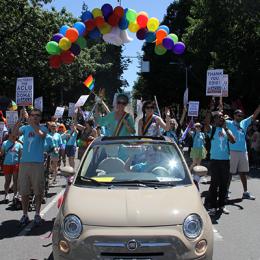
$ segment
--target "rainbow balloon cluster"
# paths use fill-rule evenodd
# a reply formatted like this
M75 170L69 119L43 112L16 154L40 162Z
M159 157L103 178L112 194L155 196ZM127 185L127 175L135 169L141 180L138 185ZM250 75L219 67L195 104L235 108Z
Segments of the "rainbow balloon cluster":
M103 5L101 9L97 8L93 9L92 12L86 11L81 15L82 22L77 22L71 27L67 25L63 25L60 29L59 33L54 34L51 41L47 43L46 48L47 52L51 55L49 59L49 63L52 68L58 68L63 64L71 64L77 55L79 55L82 49L87 47L86 39L90 38L94 40L103 37L103 41L119 46L132 40L127 33L127 28L131 33L136 33L136 37L140 40L144 40L150 43L155 43L155 53L158 55L164 55L168 50L180 55L185 51L185 47L184 43L180 42L177 35L170 32L169 28L165 25L161 25L158 19L154 17L149 18L147 12L140 12L138 13L134 10L118 6L114 8L108 3Z

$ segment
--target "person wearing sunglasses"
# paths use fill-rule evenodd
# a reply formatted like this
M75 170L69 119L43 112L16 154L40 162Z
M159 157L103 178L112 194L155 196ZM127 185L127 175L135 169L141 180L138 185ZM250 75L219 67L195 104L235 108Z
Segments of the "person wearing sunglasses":
M229 187L232 178L232 174L236 174L239 173L241 182L242 182L244 193L243 191L242 199L254 200L256 197L252 196L248 190L247 183L247 176L246 176L249 172L249 164L247 148L246 141L246 136L247 130L250 124L257 118L260 113L260 104L256 110L255 110L254 114L244 119L244 114L242 110L237 109L234 113L234 120L226 120L227 127L231 130L235 137L236 141L233 145L232 143L229 144L230 150L230 172Z
M25 109L21 109L20 120L16 124L13 129L14 135L23 135L23 150L20 162L19 172L18 176L18 180L19 192L22 197L22 203L23 215L20 221L20 225L25 225L29 223L28 212L29 201L29 197L32 189L35 196L36 210L34 220L34 225L40 225L42 221L40 214L41 203L44 192L45 179L44 176L44 143L47 132L48 134L48 129L44 126L40 126L41 117L42 115L40 110L35 108L31 110L29 116ZM21 122L25 119L28 123L28 125L21 126Z
M106 130L106 135L109 136L127 136L134 135L135 133L134 121L131 115L125 111L126 107L129 103L129 99L127 95L121 93L117 95L116 100L115 110L112 112L108 111L110 110L105 106L104 106L107 113L107 115L103 117L99 117L99 113L97 109L96 110L97 124L100 126L104 126Z
M165 113L166 117L166 124L161 117L154 114L155 110L155 105L153 101L145 101L143 104L142 113L143 111L143 118L139 120L138 125L138 135L141 136L160 136L161 134L160 128L161 128L166 131L169 131L171 127L170 124L170 113L169 109L166 109Z

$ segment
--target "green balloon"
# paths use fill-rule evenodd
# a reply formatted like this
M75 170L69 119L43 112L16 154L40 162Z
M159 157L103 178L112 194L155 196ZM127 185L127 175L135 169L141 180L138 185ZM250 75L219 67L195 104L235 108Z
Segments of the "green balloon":
M61 52L61 50L57 42L53 41L51 41L47 43L46 48L47 52L51 55L59 55Z
M85 38L83 37L79 37L77 41L75 42L81 47L79 48L83 49L87 47L87 42Z
M155 53L158 55L164 55L167 51L168 50L161 45L157 45L156 47L155 45Z
M175 45L178 41L179 40L177 35L175 34L169 34L169 35L174 42Z
M137 12L136 11L132 9L128 9L128 10L126 14L126 19L130 22L135 22L137 17Z

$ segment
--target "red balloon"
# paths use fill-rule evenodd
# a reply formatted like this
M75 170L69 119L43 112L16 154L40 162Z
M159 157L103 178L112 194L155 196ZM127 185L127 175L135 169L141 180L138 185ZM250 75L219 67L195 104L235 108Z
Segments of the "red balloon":
M120 18L121 17L119 17L115 14L113 13L108 19L108 23L112 26L114 27L118 25Z
M139 14L137 17L137 22L140 27L141 28L145 28L147 25L149 19L147 15L143 14Z
M66 36L72 43L76 41L77 41L78 37L79 37L79 33L77 29L73 28L69 28L66 32L65 34L65 38Z
M58 69L61 65L61 55L54 55L50 57L49 60L49 66L54 69Z
M114 8L114 14L121 18L124 16L124 9L120 6L118 6Z
M92 19L87 20L85 23L87 32L88 31L92 31L96 26L95 21Z
M98 27L102 27L104 25L105 21L104 17L102 16L98 16L100 17L96 17L95 20L95 25Z
M70 51L66 51L61 54L61 59L64 64L70 64L74 61L75 55Z

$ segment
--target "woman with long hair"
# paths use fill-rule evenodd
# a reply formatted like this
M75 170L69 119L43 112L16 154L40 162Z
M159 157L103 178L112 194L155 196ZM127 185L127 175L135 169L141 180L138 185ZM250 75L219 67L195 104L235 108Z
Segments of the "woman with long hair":
M143 104L142 113L143 111L143 118L140 119L138 123L138 135L141 136L160 136L161 134L160 128L161 128L166 131L170 131L170 113L168 109L167 108L165 112L166 116L166 122L164 122L164 121L161 117L154 114L155 107L155 103L152 101L145 101Z

